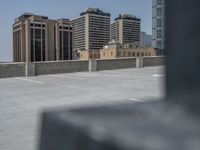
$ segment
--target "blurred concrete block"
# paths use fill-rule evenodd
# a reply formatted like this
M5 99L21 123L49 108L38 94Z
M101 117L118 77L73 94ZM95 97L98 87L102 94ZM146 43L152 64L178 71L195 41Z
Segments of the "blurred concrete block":
M200 147L200 122L188 114L185 110L180 107L165 103L154 101L156 102L144 103L130 103L108 106L62 110L47 112L43 114L42 135L41 137L40 150L107 150L198 150Z

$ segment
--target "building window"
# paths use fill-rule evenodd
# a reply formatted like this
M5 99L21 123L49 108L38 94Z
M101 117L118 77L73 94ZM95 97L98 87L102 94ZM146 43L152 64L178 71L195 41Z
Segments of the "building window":
M141 56L144 56L144 53L141 53Z
M118 52L118 58L120 56L120 52Z
M161 48L162 44L162 41L156 41L156 48Z
M139 51L137 54L137 57L141 56L140 55Z
M161 8L157 8L156 11L156 15L158 16L162 16L162 9Z
M157 19L157 27L162 27L162 19Z
M113 56L113 52L111 52L111 56Z
M135 52L132 52L132 56L135 56Z
M35 24L35 27L41 27L41 24Z
M66 30L68 30L68 27L62 27Z
M162 0L156 0L156 4L158 5L162 5Z
M145 56L147 56L147 53L145 53Z
M126 52L123 52L123 56L125 57L126 56Z
M148 53L148 56L151 56L151 53Z
M157 38L162 38L162 31L160 30L155 31L157 32Z
M128 52L128 56L130 57L131 56L131 52Z

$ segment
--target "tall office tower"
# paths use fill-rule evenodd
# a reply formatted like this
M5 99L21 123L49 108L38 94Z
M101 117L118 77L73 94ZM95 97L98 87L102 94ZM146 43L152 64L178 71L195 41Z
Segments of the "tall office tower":
M150 47L148 48L152 47L152 35L148 35L146 32L142 32L141 30L140 37L140 46L143 47Z
M152 0L152 46L155 48L163 50L165 49L166 38L164 37L166 37L165 32L166 25L164 24L166 24L165 19L166 21L165 9L166 5L165 0Z
M132 15L125 14L123 15L120 14L111 25L111 40L115 40L118 43L122 44L140 42L140 33L141 23L141 19L137 18Z
M47 18L49 17L36 15L30 13L26 13L15 19L15 21L13 25L13 61L16 62L28 62L43 61L64 60L68 60L72 59L72 35L73 29L71 24L69 20L67 19L51 20Z
M94 8L89 8L80 14L80 17L73 19L72 21L74 29L74 51L85 50L98 50L102 48L103 48L104 45L107 44L110 38L110 14L102 11L102 10Z

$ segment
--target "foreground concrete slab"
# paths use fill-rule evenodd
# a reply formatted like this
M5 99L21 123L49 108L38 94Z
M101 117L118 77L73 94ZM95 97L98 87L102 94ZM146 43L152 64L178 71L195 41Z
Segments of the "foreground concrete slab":
M172 105L171 103L165 103L161 101L154 101L156 102L138 103L123 103L110 106L93 107L73 109L62 109L55 111L45 112L43 115L43 121L41 137L40 150L67 150L65 149L74 150L140 150L198 150L200 147L200 121L193 116L189 114L180 107L176 105Z
M21 77L0 79L0 121L1 119L0 128L0 149L5 150L33 150L37 149L39 133L39 122L40 114L45 109L50 109L56 107L68 107L73 108L80 107L86 107L95 105L99 106L104 105L115 104L123 102L133 103L135 104L143 102L147 102L151 99L160 99L165 96L164 89L164 67L149 67L147 68L139 68L115 70L95 72L88 72L76 73L60 74L31 77Z

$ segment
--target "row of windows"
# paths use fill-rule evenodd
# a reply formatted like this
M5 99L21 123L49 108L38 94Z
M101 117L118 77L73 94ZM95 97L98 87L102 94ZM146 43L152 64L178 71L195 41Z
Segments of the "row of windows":
M99 59L100 58L100 54L90 54L89 59ZM80 54L80 58L83 58L83 56L84 55Z
M42 29L31 29L31 61L45 61L45 31L44 29L40 30Z
M32 27L40 27L45 28L45 24L32 23L29 25Z
M110 24L110 21L108 20L103 20L95 19L91 19L90 18L89 23L97 23L106 24Z
M91 54L90 57L90 59L99 59L100 58L100 54Z
M22 52L21 51L21 31L19 30L15 32L14 35L14 40L15 38L14 42L14 46L15 52L14 54L15 60L13 61L20 62L22 58L21 57Z
M156 37L158 38L162 38L162 30L157 30L156 33Z
M162 16L162 8L157 8L156 11L156 16Z
M118 56L121 57L135 57L138 56L136 57L145 56L151 56L151 53L149 52L118 52ZM110 56L113 56L113 52L110 52ZM107 54L104 52L103 55L104 56Z
M72 27L60 26L59 25L59 29L70 30L72 30Z
M162 41L156 41L156 48L162 48Z
M21 26L19 25L17 25L13 27L13 30L21 29Z
M121 57L135 57L138 56L136 57L145 56L151 56L151 53L149 52L118 52L118 56Z
M60 31L60 60L71 60L72 58L72 33L70 32L64 31Z
M151 53L149 52L118 52L118 57L139 57L142 56L140 57L147 56L151 56ZM89 59L99 59L100 58L100 54L90 54L89 57ZM112 51L111 53L110 51L110 56L114 56ZM80 54L80 58L83 58L83 56L84 55ZM103 54L104 58L106 55L105 51Z
M162 5L162 0L156 0L156 4L158 5Z
M157 19L157 27L162 27L162 19Z

